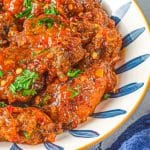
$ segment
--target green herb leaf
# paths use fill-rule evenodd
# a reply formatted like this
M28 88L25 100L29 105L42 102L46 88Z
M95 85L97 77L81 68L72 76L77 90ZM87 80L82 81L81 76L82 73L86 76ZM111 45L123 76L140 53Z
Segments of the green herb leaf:
M36 26L35 22L34 24L33 22L31 25L31 28L35 28Z
M80 93L80 86L78 84L77 89L78 90L76 90L71 87L68 88L69 91L72 92L72 96L71 94L70 98L73 98L79 95Z
M44 12L44 13L48 15L48 14L57 15L60 13L56 10L55 5L53 2L52 4L51 4L49 9L45 9Z
M17 92L22 91L23 96L27 96L36 94L36 91L32 89L30 89L31 85L34 84L34 83L38 77L38 74L29 70L24 70L20 76L16 77L15 82L12 84L11 84L9 88L12 93L16 93Z
M7 106L8 105L3 102L0 102L0 107L2 108Z
M41 107L47 104L47 101L52 97L48 94L45 94L43 98L42 97L40 104L39 102L38 107Z
M26 139L30 139L30 136L28 132L27 131L23 131L23 135Z
M33 96L37 94L38 93L34 90L36 89L30 89L28 90L23 90L22 93L23 96Z
M45 49L40 51L38 54L39 55L49 50L50 49L46 48Z
M31 7L27 7L29 8L25 8L27 9L22 12L20 12L20 13L15 15L16 18L19 19L25 17L29 18L28 17L32 14L30 14L32 9Z
M33 14L29 14L27 17L27 19L29 19L33 17L34 15Z
M16 88L12 83L9 88L9 89L12 93L16 93Z
M103 99L105 100L109 98L110 98L110 94L107 93L103 95Z
M37 51L35 54L34 50L32 53L31 51L31 56L34 57L42 54L49 50L50 49L46 48L42 50L37 53Z
M34 57L36 55L34 51L31 53L32 57Z
M74 78L79 77L77 76L83 72L79 69L75 70L70 70L67 72L67 76L71 78Z
M0 78L3 77L4 74L2 70L0 70Z
M29 18L28 19L33 17L33 14L31 14L32 8L32 4L31 0L24 0L24 4L23 4L26 8L26 9L18 14L17 14L14 16L18 19L25 17Z
M22 59L20 61L19 59L19 64L22 64L26 62L26 60Z
M50 18L43 18L38 21L38 25L42 26L40 25L46 25L48 27L46 28L51 28L54 23L54 20Z
M30 7L31 5L31 0L24 0L23 6L24 5L26 7Z
M46 94L42 100L43 100L43 101L45 105L46 101L50 99L52 97L48 94Z

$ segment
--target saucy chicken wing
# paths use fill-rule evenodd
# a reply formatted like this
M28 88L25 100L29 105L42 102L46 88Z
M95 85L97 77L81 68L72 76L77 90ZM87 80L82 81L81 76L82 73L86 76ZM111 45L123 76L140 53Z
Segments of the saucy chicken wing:
M50 141L50 142L54 141L56 134L56 129L55 125L48 116L39 110L35 108L29 107L31 108L25 108L13 107L9 105L10 106L8 106L4 108L0 108L0 141L7 141L21 143L35 144L40 143L46 141Z
M42 96L38 95L35 99L35 103L34 106L38 106L43 108L42 109L54 122L58 123L62 123L62 125L65 129L77 127L78 124L86 120L88 116L92 113L97 105L100 101L105 92L114 90L116 85L116 75L108 65L107 63L103 62L93 65L88 69L77 77L65 83L60 83L60 81L58 80L48 86L46 90L40 95Z

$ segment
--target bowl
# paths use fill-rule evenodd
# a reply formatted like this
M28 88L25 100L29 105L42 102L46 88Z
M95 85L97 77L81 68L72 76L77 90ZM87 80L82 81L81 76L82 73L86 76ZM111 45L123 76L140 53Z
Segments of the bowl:
M37 145L28 145L12 143L4 142L0 143L1 150L61 150L66 149L64 150L84 149L97 143L103 140L108 137L123 125L130 117L136 110L143 99L149 86L150 68L149 70L150 62L150 52L149 48L150 38L150 31L145 19L135 1L123 0L103 0L99 2L101 2L103 7L109 15L115 22L118 29L122 35L123 39L123 46L121 52L121 56L124 58L123 61L118 64L117 65L115 70L118 75L119 79L118 88L118 93L113 94L113 93L110 94L110 98L101 102L97 107L95 111L88 119L88 121L82 124L77 128L63 133L57 136L56 142L52 143L45 143Z

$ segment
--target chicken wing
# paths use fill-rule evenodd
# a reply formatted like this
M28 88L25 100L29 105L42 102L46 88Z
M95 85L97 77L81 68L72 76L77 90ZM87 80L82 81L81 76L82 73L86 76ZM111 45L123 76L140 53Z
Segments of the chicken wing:
M45 114L39 110L35 108L29 107L30 108L25 108L13 107L9 105L10 106L8 106L4 108L0 108L0 141L7 141L21 143L33 144L37 144L42 142L47 141L51 142L54 141L56 134L56 129L58 129L49 117Z
M116 75L108 65L108 64L104 62L100 62L102 63L95 64L91 66L91 67L81 74L76 78L69 81L65 83L60 83L57 79L55 82L48 86L44 93L43 93L35 98L35 102L34 106L42 106L42 109L53 121L57 123L61 123L65 130L66 129L70 129L75 127L80 123L86 120L88 116L92 113L97 105L100 101L105 92L110 91L115 89L116 81Z

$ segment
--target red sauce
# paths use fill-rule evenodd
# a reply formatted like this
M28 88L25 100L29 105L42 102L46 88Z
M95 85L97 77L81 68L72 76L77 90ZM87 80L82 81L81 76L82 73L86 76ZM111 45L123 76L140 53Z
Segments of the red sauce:
M84 122L93 111L102 98L104 94L111 91L115 91L117 82L117 78L114 72L114 66L120 58L120 50L122 46L122 40L120 34L117 30L114 22L110 19L97 0L59 0L53 1L47 0L43 1L37 0L3 0L0 4L0 80L0 141L8 141L20 143L35 144L48 141L51 142L55 140L55 136L65 130L77 127L80 123Z

